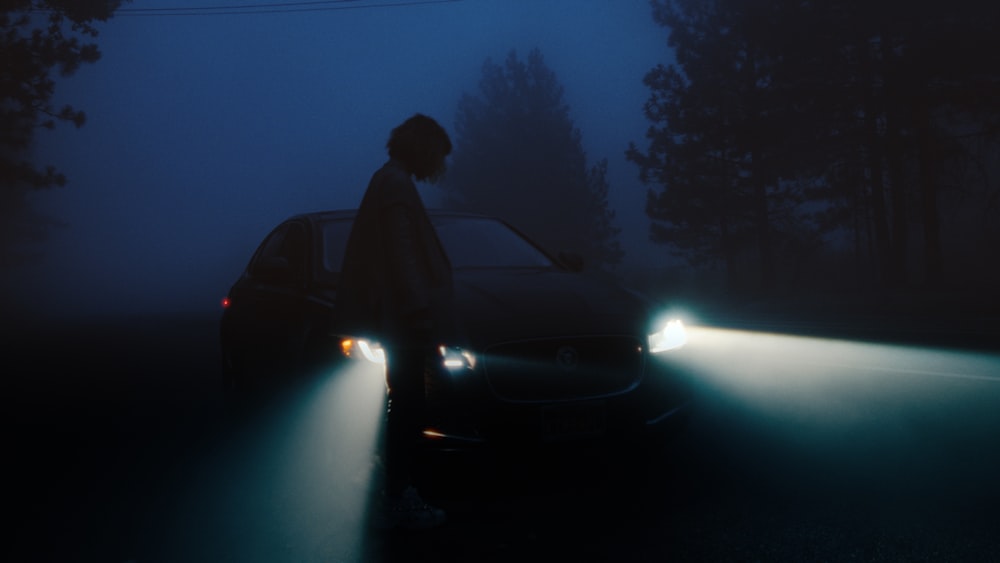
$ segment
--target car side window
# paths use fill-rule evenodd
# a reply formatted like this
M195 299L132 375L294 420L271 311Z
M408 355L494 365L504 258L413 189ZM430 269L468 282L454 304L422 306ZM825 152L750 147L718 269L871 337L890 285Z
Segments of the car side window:
M307 241L305 229L301 223L291 222L282 225L273 231L263 243L249 271L252 276L285 282L300 282L305 279L306 263L306 245Z
M351 219L339 219L325 222L323 226L324 252L322 257L324 270L333 274L339 274L346 249L346 244L350 233L353 222Z

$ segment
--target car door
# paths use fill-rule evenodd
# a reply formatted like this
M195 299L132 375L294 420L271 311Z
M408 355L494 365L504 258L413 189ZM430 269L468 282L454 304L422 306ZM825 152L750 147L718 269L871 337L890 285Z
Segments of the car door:
M300 221L288 221L277 228L265 239L248 268L242 297L246 323L251 333L250 338L254 360L263 364L259 367L279 368L295 360L301 351L304 323L305 292L307 285L307 266L308 246L307 227Z

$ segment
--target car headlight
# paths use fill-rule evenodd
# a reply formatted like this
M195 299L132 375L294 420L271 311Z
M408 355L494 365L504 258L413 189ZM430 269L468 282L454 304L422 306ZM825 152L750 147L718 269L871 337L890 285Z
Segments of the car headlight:
M385 364L385 353L379 344L364 339L350 338L342 338L340 344L342 354L346 357L352 359L363 360L378 364Z
M687 341L686 330L682 321L678 319L673 319L666 322L660 330L648 336L649 348L651 353L658 353L676 349L685 345Z
M445 346L439 346L439 353L442 360L442 365L450 372L455 373L467 370L471 370L475 368L476 360L475 355L471 352L456 346Z

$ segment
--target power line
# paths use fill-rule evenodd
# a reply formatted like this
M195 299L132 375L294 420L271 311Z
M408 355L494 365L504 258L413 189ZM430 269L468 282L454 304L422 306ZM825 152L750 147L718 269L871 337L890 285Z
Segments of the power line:
M385 8L458 2L463 0L411 0L373 4L361 4L361 0L314 0L307 1L211 6L195 6L168 8L120 8L114 12L114 16L155 17L174 16L202 16L225 15L266 14L331 11L354 9Z
M221 6L194 6L172 7L146 8L119 8L116 13L172 12L177 11L205 11L251 9L284 8L307 6L327 5L336 4L355 3L362 0L314 0L308 1L265 3L241 4Z

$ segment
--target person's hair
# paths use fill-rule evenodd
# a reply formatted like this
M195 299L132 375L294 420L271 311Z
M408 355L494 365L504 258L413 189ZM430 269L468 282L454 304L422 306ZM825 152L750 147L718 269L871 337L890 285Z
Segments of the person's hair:
M451 141L445 129L430 117L417 113L392 130L390 137L386 145L390 157L401 162L419 180L434 179L444 173L444 159L451 153L452 147Z

